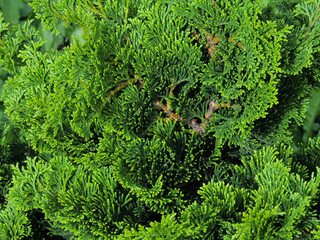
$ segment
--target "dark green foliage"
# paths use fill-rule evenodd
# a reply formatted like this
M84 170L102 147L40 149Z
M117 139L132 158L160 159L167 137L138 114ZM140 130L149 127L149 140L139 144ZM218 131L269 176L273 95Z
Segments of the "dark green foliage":
M11 29L0 19L0 63L10 74L4 88L5 111L13 125L26 140L37 157L29 157L23 166L15 164L12 186L7 197L8 206L1 213L5 217L10 208L18 212L22 219L17 236L37 236L29 230L36 231L31 217L42 213L43 227L49 234L71 239L294 239L319 238L319 145L319 139L310 140L292 150L292 129L303 122L309 96L312 89L319 85L319 1L260 1L238 0L220 1L202 0L160 1L46 0L33 0L31 4L48 30L58 33L60 24L79 26L83 35L61 49L44 52L45 42L29 20ZM305 138L311 137L311 126L318 114L309 109L305 126ZM312 109L318 109L316 100ZM317 94L311 96L318 101Z
M320 106L320 88L316 88L318 89L313 90L310 95L310 104L308 105L308 109L306 113L306 117L305 121L303 125L303 142L306 143L310 137L315 137L314 133L319 134L319 130L320 126L319 124Z
M297 172L301 172L302 177L307 178L313 173L315 173L320 163L320 139L319 137L314 139L309 139L309 140L306 145L300 144L300 148L296 152L294 156L293 163L292 163L295 167Z
M296 130L295 135L295 142L301 142L306 146L310 138L319 137L320 135L320 110L319 112L320 106L320 88L316 88L311 91L307 110L305 114L305 117L303 125Z

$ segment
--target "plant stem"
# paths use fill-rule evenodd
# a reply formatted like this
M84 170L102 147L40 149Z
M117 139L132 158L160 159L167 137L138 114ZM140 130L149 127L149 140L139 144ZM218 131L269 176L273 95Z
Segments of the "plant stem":
M89 4L91 5L91 9L90 7L86 7L86 9L92 12L101 16L106 19L108 19L108 18L105 14L103 10L103 9L102 7L102 12L99 11L91 1L92 0L86 0L88 3ZM99 6L101 5L100 9L102 6L102 5L100 1L99 2Z
M124 23L125 27L127 24L128 16L129 8L129 4L130 0L127 0L126 4L125 15Z

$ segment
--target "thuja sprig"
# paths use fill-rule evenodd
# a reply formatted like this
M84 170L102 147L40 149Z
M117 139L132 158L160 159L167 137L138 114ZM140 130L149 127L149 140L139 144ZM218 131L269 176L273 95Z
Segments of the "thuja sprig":
M62 14L55 9L51 2L52 1L48 1L48 5L51 11L65 21L69 20Z
M91 0L86 0L87 4L91 5L89 6L84 4L80 2L80 4L88 10L96 14L101 16L105 19L109 19L108 18L105 13L102 5L100 1L100 0L98 1L99 3L100 12L92 2Z
M317 20L319 19L320 15L319 11L320 5L319 7L320 3L320 2L316 2L315 11L315 12L312 17L309 14L308 16L309 24L305 34L304 33L304 37L302 41L303 42L308 38L312 29L315 25ZM306 12L308 12L307 10Z
M125 15L124 24L126 27L128 19L129 7L130 0L126 0L126 4Z
M8 28L9 24L3 21L5 20L2 18L2 12L0 12L0 44L4 46L5 46L5 44L3 40L2 39L2 32L4 32L8 30Z
M51 0L48 1L48 5L49 7L51 12L55 14L57 17L57 18L61 19L66 22L68 22L70 15L69 17L64 15L57 10L54 6L54 3L51 2ZM89 33L87 27L84 26L83 22L79 19L78 18L75 22L77 25L78 23L84 33L85 36L87 40L91 40L90 34ZM80 1L80 6L81 4L84 8L85 6L81 3ZM88 10L90 9L85 8Z

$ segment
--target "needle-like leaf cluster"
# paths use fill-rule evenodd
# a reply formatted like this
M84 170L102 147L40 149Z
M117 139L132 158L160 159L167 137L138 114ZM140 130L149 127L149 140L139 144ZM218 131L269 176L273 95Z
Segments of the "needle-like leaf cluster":
M238 0L215 1L203 0L158 1L102 0L33 0L31 4L47 28L55 32L59 23L79 25L84 33L82 39L75 39L69 47L44 53L40 51L44 42L28 21L12 30L0 19L0 63L10 74L4 92L6 112L10 119L26 138L39 157L27 159L25 167L16 166L6 209L0 212L0 224L8 224L0 230L0 236L22 237L32 233L27 215L30 211L41 210L55 234L73 239L308 239L320 238L319 221L319 139L312 140L294 152L290 146L292 139L291 128L303 121L309 93L319 82L320 1L278 0L260 1ZM15 232L5 232L15 221L19 218ZM6 218L12 212L17 213L16 217Z

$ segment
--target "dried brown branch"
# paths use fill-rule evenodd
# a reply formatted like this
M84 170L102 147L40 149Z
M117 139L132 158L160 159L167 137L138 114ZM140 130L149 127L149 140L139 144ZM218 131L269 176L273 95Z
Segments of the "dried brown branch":
M167 101L166 105L165 105L158 100L156 100L155 105L159 108L169 116L169 118L165 118L164 121L170 120L173 121L186 121L189 126L193 129L193 131L202 135L205 133L206 123L207 125L208 121L212 119L215 112L217 110L221 107L233 108L237 106L238 105L234 105L230 106L230 104L226 103L224 103L218 104L216 100L212 99L209 103L208 109L205 115L205 119L207 119L203 122L199 122L195 119L194 118L190 120L186 119L182 119L180 115L175 113L171 110L170 103L171 102ZM174 86L173 82L170 88L170 92L169 94L170 98L173 94Z
M218 108L217 102L214 100L213 100L209 102L209 107L207 113L205 114L205 118L208 120L212 119L213 115L213 114Z
M213 57L215 53L217 50L217 45L221 40L221 38L220 37L216 35L213 37L205 31L204 32L204 33L206 37L208 42L207 46L209 55L211 56L209 57ZM216 58L213 59L216 60Z
M208 50L208 52L211 58L213 57L215 61L216 59L214 56L217 50L218 50L217 46L220 41L222 40L220 36L216 35L214 37L207 32L208 31L204 31L201 29L199 30L205 35L207 43L206 46ZM244 45L239 41L232 37L228 37L228 42L236 43L238 47L242 48L242 49L246 50ZM199 35L197 32L193 32L194 36L195 36L195 40L199 40ZM213 7L214 5L214 0L213 2Z
M204 124L208 122L202 123L198 123L196 119L191 119L187 124L192 128L194 132L199 133L201 135L203 135L205 132L205 126Z
M194 132L198 133L201 135L203 135L205 133L205 129L208 122L209 120L211 120L213 117L214 112L219 109L219 105L221 107L233 108L237 106L238 105L234 105L230 106L230 104L226 103L218 104L213 98L213 100L209 102L209 105L207 113L205 115L205 119L208 120L208 121L206 121L198 123L195 119L188 121L188 125L194 130Z
M170 120L175 121L173 120L181 121L181 116L172 112L170 109L170 105L168 101L167 104L167 106L163 105L158 99L155 104L169 116Z
M199 135L203 135L205 132L206 125L208 122L206 121L199 123L194 119L193 119L189 121L188 124L194 131L195 132L201 134ZM209 105L207 113L205 115L205 119L209 120L212 119L214 112L218 109L218 105L216 101L213 98L213 100L209 102Z

